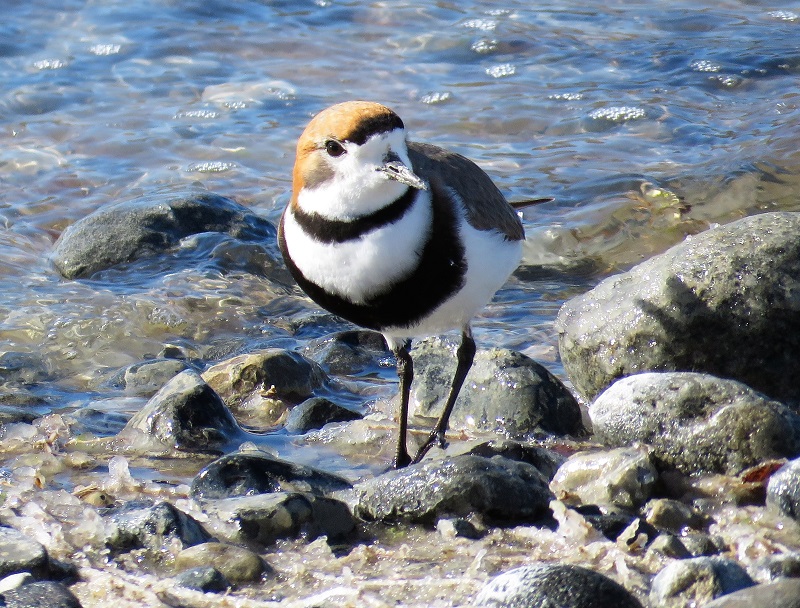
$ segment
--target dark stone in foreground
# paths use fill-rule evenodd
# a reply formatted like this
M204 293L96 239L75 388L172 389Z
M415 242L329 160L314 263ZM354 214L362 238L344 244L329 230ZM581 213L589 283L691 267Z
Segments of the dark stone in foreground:
M200 471L191 483L191 495L198 500L218 499L286 491L324 495L334 491L350 488L351 484L344 478L310 467L279 459L263 452L250 451L228 454L210 463Z
M800 213L777 212L748 217L694 236L624 273L607 279L587 293L564 304L556 320L560 352L566 372L578 392L589 401L617 378L642 372L692 370L738 380L772 397L783 401L800 400L800 356L800 238Z
M767 504L775 508L784 514L796 519L800 519L800 458L787 463L770 477L767 488Z
M494 431L517 439L537 430L560 435L584 435L579 405L570 391L557 378L541 365L519 352L496 348L487 349L479 347L450 419L450 427L469 426L484 430ZM438 338L420 341L412 351L415 374L411 389L412 393L410 413L423 425L438 417L444 405L456 366L455 345Z
M117 510L109 513L110 524L105 543L114 550L125 551L141 548L145 548L155 551L162 551L166 545L177 541L184 547L191 546L208 541L211 537L195 519L166 502L162 502L152 506Z
M532 465L497 456L489 458L466 454L435 460L431 459L399 470L393 470L371 479L358 483L353 490L355 515L367 520L400 521L431 524L441 517L463 516L474 512L499 522L533 521L549 514L548 505L553 496L549 490L547 478Z
M232 200L198 188L175 191L160 191L131 200L104 206L68 227L55 243L52 254L52 261L62 276L69 279L87 277L101 270L145 256L165 251L178 244L181 239L194 234L214 232L226 233L241 239L275 243L276 231L273 225Z
M144 407L130 420L119 434L121 438L127 433L139 431L167 446L188 451L221 451L231 442L242 437L243 432L222 400L202 379L196 372L188 370L177 375L152 397Z
M623 587L606 576L588 569L571 565L541 563L534 565L517 568L501 574L488 582L480 592L472 605L483 608L530 608L534 607L583 608L642 608L641 603Z
M651 445L653 459L660 468L676 468L686 473L715 473L736 474L763 461L796 456L800 451L800 417L781 403L773 401L738 382L690 372L644 373L619 380L599 396L589 409L596 437L609 445L626 446L637 441Z
M2 597L6 600L4 605L10 608L81 608L81 604L68 588L60 583L49 581L29 583L3 593Z
M782 579L771 583L751 587L725 595L705 605L704 608L800 608L800 579Z

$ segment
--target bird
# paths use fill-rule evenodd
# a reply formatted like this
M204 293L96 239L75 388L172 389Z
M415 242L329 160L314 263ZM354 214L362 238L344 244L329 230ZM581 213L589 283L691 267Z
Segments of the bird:
M292 196L280 218L277 242L288 269L300 287L317 305L356 325L381 332L396 361L400 395L399 428L393 466L398 469L420 461L436 442L444 448L449 419L477 350L470 323L520 264L525 233L520 217L486 173L466 157L434 145L409 141L403 120L391 108L373 101L348 101L328 107L311 118L298 140L292 178ZM459 329L462 337L456 352L457 365L443 410L432 431L412 458L407 448L409 398L414 372L410 351L412 340L444 333ZM522 202L519 206L553 200L548 198Z

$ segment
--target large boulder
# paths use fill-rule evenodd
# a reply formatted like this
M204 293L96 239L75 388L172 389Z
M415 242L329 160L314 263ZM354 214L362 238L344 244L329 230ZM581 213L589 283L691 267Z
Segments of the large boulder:
M800 255L800 213L776 212L745 218L688 238L684 242L620 275L610 277L585 294L566 302L555 320L564 367L576 390L589 401L617 378L647 371L698 371L738 380L774 398L782 400L800 400L800 356Z

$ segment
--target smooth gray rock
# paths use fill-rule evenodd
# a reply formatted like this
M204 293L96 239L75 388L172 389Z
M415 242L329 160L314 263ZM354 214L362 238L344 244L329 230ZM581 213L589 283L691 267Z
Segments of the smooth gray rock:
M642 608L641 603L621 585L604 575L582 567L563 564L540 563L511 570L497 576L486 584L475 599L472 605L481 608Z
M265 546L284 538L293 538L301 535L310 540L322 535L332 540L344 538L355 529L355 519L346 504L336 499L294 492L277 492L211 501L204 504L204 513L228 525L215 527L216 536L233 543L258 543Z
M651 445L653 459L659 468L675 468L686 473L715 473L736 474L765 460L796 456L800 451L800 417L780 403L773 401L738 382L690 372L646 373L620 379L600 395L588 409L597 439L611 446L624 446L639 441Z
M753 585L754 583L744 569L731 559L717 556L694 558L672 562L657 574L652 583L649 599L653 608L685 608L692 605L703 606L715 598Z
M533 521L549 513L548 504L553 497L548 487L548 479L532 465L497 456L490 458L466 454L457 456L426 460L399 470L394 470L356 484L352 490L354 513L365 520L400 521L431 524L442 517L464 516L474 513L499 522Z
M50 581L43 581L29 583L3 593L6 608L81 608L81 604L68 588L61 583Z
M166 383L180 373L190 368L188 363L175 359L153 359L134 364L124 369L120 379L126 393L150 397L163 387Z
M155 439L162 444L178 449L190 451L221 451L243 436L243 432L222 400L202 379L195 371L187 370L177 375L152 397L142 409L130 419L119 435L124 438L126 433L141 432Z
M800 579L782 579L771 583L754 586L723 596L707 604L702 608L800 608Z
M165 546L178 542L184 547L191 546L208 541L211 537L195 519L165 501L154 505L141 507L134 504L112 511L107 515L109 524L105 541L108 546L117 551L128 551L140 548L146 548L156 552L163 550Z
M557 471L550 484L550 488L558 499L569 503L577 501L581 504L613 505L630 509L638 507L652 496L658 477L658 473L650 458L650 451L646 446L638 445L608 450L579 452L570 457Z
M285 491L325 495L337 490L349 489L352 485L345 479L336 475L307 466L280 459L261 451L241 451L223 456L205 466L194 478L191 485L191 496L198 500L211 500Z
M273 225L232 200L199 188L163 190L131 200L104 206L71 225L64 231L54 245L51 258L56 268L62 276L69 279L88 277L99 271L146 256L163 252L177 245L184 238L193 234L214 232L225 233L239 239L275 243L276 231Z
M473 365L466 378L450 420L451 428L470 426L483 430L495 431L506 436L518 438L538 430L560 435L584 435L579 405L570 391L544 367L522 354L511 350L495 348L478 348ZM414 381L411 388L410 412L422 426L438 417L444 405L456 366L455 345L438 337L419 341L411 353L414 361Z
M44 546L26 535L10 527L0 526L0 577L19 572L29 572L36 575L40 575L47 571L48 555Z
M626 272L606 279L590 291L563 304L556 320L560 352L565 369L576 390L589 401L616 379L641 372L691 370L739 380L773 398L783 400L800 400L800 356L800 242L800 213L776 212L748 217L696 235Z
M323 397L313 397L291 409L284 424L286 432L301 434L324 427L327 423L348 421L362 419L362 415L339 405Z

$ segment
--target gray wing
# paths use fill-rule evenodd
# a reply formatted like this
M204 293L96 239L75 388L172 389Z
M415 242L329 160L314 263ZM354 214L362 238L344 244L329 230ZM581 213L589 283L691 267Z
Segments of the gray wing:
M524 240L525 236L522 224L517 214L487 174L474 163L465 157L433 145L413 142L408 143L409 156L414 172L431 184L433 195L443 196L448 187L455 191L464 202L469 223L478 230L496 230L505 235L508 240Z

